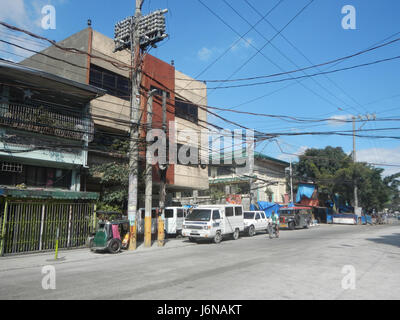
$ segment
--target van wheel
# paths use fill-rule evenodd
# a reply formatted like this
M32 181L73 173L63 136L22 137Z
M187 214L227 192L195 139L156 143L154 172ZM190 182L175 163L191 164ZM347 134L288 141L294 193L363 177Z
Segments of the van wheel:
M288 225L288 227L290 230L294 230L295 229L295 225L294 222L290 222Z
M233 240L238 240L239 238L239 229L235 229L235 230L232 236L233 236Z
M251 238L252 237L256 234L255 229L256 228L252 225L249 227L248 234Z
M119 252L121 249L121 245L122 247L121 241L117 239L111 239L109 242L108 246L107 248L109 252L114 254Z
M216 243L217 244L221 242L222 240L222 236L220 231L217 231L217 232L213 240L215 244Z

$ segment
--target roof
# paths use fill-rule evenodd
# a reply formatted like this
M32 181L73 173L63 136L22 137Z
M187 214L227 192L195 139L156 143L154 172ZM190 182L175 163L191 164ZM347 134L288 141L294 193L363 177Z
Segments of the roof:
M71 80L37 69L36 69L19 64L6 61L0 59L0 80L6 84L14 85L16 86L20 85L21 87L25 86L29 89L40 91L49 91L52 93L68 95L80 100L86 101L88 102L96 97L104 95L107 91L96 87Z
M8 197L18 199L35 199L66 200L98 200L99 194L95 192L80 192L58 189L22 189L7 187L0 187L0 196L4 197Z
M254 152L254 159L265 160L270 161L276 163L280 165L288 166L290 165L288 162L268 156L262 153L255 151ZM236 154L236 152L240 152L240 150L238 150L233 152L227 153L228 158L231 159L237 159ZM239 159L244 159L248 158L246 151L248 151L243 149L243 151ZM223 162L225 156L227 156L223 153L222 153L215 158ZM209 157L210 165L212 166L213 155L210 153Z
M254 157L260 159L262 159L278 163L283 165L288 166L291 164L287 162L282 160L267 156L267 155L255 151L254 153Z

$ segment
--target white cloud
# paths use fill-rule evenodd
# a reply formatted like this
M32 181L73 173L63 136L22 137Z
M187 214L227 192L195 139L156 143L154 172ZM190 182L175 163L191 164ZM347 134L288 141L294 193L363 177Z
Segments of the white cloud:
M203 48L199 50L197 54L199 59L203 61L208 61L211 57L213 53L213 51L212 50L205 47L203 47Z
M346 122L344 121L352 119L352 115L348 114L346 115L333 115L328 122L328 125L333 126L342 126L346 124Z
M386 148L374 148L358 150L356 154L357 161L364 162L382 164L400 164L400 146L392 149ZM376 165L374 166L379 167L385 169L384 174L385 176L400 172L400 167L390 166L384 167L386 166Z
M24 1L25 0L0 0L0 21L8 21L16 24L22 27L26 26L29 21L28 15Z
M242 48L246 49L250 47L250 46L254 46L254 40L251 38L246 38L244 39L242 38L232 47L232 51L236 51Z

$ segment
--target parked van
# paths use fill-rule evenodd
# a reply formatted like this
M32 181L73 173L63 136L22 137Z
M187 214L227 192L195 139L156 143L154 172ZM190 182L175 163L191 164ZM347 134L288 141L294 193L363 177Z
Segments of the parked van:
M243 208L241 205L232 205L201 205L193 209L185 218L182 231L182 235L189 238L190 241L195 241L199 239L210 239L217 243L221 242L223 238L229 235L235 240L239 238L239 234L244 231Z
M165 234L168 235L180 235L182 232L183 223L187 212L187 208L179 207L166 207L165 210Z
M157 209L159 208L152 208L151 218L151 233L153 234L157 233L158 222ZM144 234L145 214L145 208L140 208L139 210L140 216L140 220L138 224L138 234Z

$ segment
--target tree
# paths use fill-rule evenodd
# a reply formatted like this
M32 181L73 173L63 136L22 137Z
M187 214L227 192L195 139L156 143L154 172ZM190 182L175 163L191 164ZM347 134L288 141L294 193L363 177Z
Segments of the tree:
M384 182L388 187L390 190L390 201L388 207L390 209L394 211L398 211L400 208L400 194L399 190L400 186L400 172L395 174L388 176L384 178Z
M293 168L294 176L296 182L306 182L311 181L317 184L320 198L324 202L327 200L333 200L333 195L338 194L349 203L354 203L354 182L358 186L359 204L365 209L370 210L375 209L380 211L390 198L390 189L382 178L382 174L383 170L361 162L354 163L351 157L344 152L340 147L333 147L329 146L324 149L307 149L303 155L299 157L299 162L294 164Z

